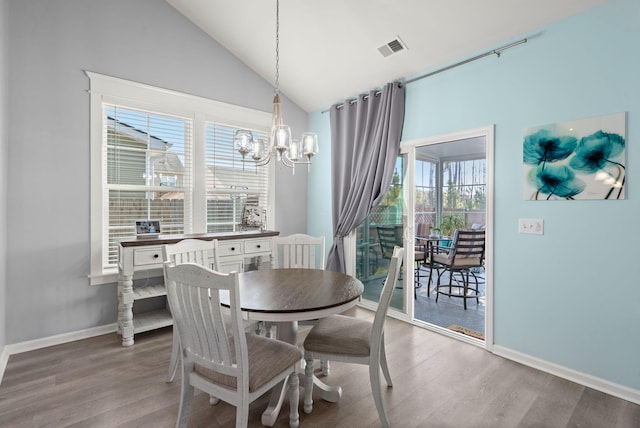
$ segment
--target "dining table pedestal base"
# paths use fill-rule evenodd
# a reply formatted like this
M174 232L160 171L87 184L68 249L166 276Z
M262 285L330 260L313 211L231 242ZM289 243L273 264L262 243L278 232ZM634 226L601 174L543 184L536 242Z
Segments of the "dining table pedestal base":
M268 426L273 426L277 419L288 390L288 378L271 389L271 395L267 409L263 412L261 420L263 425ZM326 384L314 375L313 379L314 387L314 397L330 402L336 402L342 397L342 388L339 386L331 386ZM277 339L297 346L298 321L291 321L289 322L277 322ZM300 381L300 385L304 385L305 375L303 366L298 374ZM304 358L301 362L304 366Z

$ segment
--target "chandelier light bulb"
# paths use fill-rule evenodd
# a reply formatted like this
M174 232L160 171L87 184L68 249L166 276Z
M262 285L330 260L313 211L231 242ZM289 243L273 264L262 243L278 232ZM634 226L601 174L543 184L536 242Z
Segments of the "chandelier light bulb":
M305 156L309 159L318 153L318 141L317 134L309 132L302 133L302 151Z
M247 130L236 130L234 137L234 144L236 149L242 156L244 158L246 154L252 151L253 141L253 136L251 132Z
M300 157L300 146L298 141L294 140L293 140L289 147L288 154L288 158L292 161L298 161Z
M252 158L255 162L260 160L264 157L265 153L264 143L262 139L255 139L252 148L251 153Z

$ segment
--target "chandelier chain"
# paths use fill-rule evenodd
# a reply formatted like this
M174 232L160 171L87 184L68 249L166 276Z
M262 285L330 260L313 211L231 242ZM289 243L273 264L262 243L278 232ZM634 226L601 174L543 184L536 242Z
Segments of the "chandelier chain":
M272 123L267 144L260 138L255 138L252 131L247 129L237 129L234 135L234 147L242 157L243 167L247 155L254 161L256 166L263 166L270 162L272 155L276 156L278 162L292 169L292 173L295 173L295 166L299 164L306 164L309 172L312 157L318 153L318 141L317 134L305 131L299 141L292 139L290 127L284 124L279 92L279 0L276 0L276 26L275 33L276 39L275 54L275 95L273 99Z
M279 95L279 0L277 0L276 3L276 62L275 83L275 93Z

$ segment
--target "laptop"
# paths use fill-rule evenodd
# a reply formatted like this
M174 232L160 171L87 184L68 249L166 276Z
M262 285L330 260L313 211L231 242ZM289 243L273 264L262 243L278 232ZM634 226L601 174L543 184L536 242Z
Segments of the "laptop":
M160 224L160 220L136 220L136 237L141 238L158 237L161 231Z

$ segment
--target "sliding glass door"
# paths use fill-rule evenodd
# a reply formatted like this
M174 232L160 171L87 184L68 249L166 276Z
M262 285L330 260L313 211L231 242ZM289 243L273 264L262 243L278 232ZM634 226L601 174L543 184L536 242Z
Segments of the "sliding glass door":
M365 287L363 298L367 304L375 306L379 300L383 282L387 275L390 256L395 245L404 247L405 224L406 214L405 192L404 188L407 162L405 156L399 156L396 163L391 186L380 204L356 230L356 275L363 283ZM390 307L403 312L407 312L403 294L404 283L407 282L405 275L401 275L398 286L394 292ZM383 234L390 237L390 239L380 239ZM411 275L408 281L409 286L413 285Z
M397 161L392 184L383 201L357 229L355 239L355 269L357 277L364 283L363 306L374 308L377 304L388 267L390 248L385 248L385 240L380 239L383 234L392 234L395 240L391 244L405 246L405 258L401 279L393 295L390 312L396 316L461 339L490 347L492 339L492 267L492 177L493 127L473 130L403 143ZM457 228L484 229L486 238L484 265L469 272L478 282L478 299L467 299L467 308L463 307L465 299L437 292L438 279L448 282L448 273L432 260L430 249L425 246L425 238L429 240L434 251L448 253L452 238Z
M457 229L486 229L486 187L487 179L486 144L484 137L415 146L415 175L414 192L415 214L415 234L416 244L423 244L424 261L420 265L420 274L414 307L413 319L480 340L485 339L486 295L486 280L484 267L472 268L467 271L453 272L433 260L434 255L450 253L454 234ZM470 278L470 286L477 288L477 292L464 289L465 278ZM443 288L436 288L440 282ZM437 235L442 239L432 239ZM464 298L472 295L476 298ZM446 287L451 282L453 287Z

